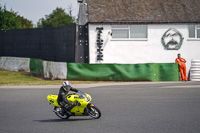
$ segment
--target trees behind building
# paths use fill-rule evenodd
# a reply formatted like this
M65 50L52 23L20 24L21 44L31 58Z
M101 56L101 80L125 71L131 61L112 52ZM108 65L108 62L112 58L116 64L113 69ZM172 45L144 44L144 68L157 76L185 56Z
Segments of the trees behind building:
M48 15L45 15L45 18L42 18L38 21L37 26L39 28L54 27L58 27L63 26L74 23L74 21L73 17L69 15L66 12L65 14L65 10L61 8L55 8L57 9L53 10L53 12Z
M7 10L5 5L3 6L2 7L0 3L0 30L4 30L19 29L33 28L33 22L27 19L22 16L18 15L19 14L11 9L10 11ZM45 15L45 17L40 19L39 20L37 23L37 27L34 28L42 28L53 27L57 27L64 26L70 24L75 23L75 21L72 16L67 14L64 9L60 8L57 7L53 12L48 15Z
M11 9L11 11L8 11L6 8L6 6L2 7L0 4L0 29L3 30L18 29L33 28L33 26L32 21L29 20L19 15L17 15L19 14Z

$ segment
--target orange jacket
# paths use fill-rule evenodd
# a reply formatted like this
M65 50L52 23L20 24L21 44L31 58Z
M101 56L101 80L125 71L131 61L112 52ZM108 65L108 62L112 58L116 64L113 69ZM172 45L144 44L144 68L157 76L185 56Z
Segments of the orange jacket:
M177 58L174 60L176 61L174 62L179 64L179 67L184 68L182 67L186 67L185 62L187 61L183 58L179 58L181 59Z

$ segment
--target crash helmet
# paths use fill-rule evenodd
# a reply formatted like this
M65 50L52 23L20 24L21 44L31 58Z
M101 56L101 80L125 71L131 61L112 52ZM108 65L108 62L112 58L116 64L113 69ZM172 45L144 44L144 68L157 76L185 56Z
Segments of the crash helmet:
M71 85L69 81L64 81L63 83L63 87L65 91L68 91L71 87Z

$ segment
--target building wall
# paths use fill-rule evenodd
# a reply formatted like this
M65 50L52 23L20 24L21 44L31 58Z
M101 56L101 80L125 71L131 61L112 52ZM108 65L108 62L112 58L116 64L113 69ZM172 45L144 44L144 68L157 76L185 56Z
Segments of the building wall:
M178 25L178 24L173 25L169 24L157 24L159 25L153 24L149 24L148 27L148 37L145 41L145 39L141 40L113 40L110 34L111 32L111 25L101 25L89 24L89 63L93 64L104 63L108 63L129 64L152 63L173 63L178 53L181 53L182 57L186 59L187 71L188 73L191 63L191 59L200 59L200 51L199 53L200 45L200 40L192 40L188 39L188 25L186 24L182 24ZM179 31L182 35L184 39L181 48L178 50L166 50L163 45L161 41L161 39L164 33L170 28L174 28ZM101 38L104 40L103 49L103 61L97 61L97 46L96 42L97 38L97 32L96 27L103 27L104 29L102 32Z
M86 1L87 0L83 0L83 2L79 3L79 11L78 15L79 13L78 18L78 25L85 25L88 21L87 5L85 5Z

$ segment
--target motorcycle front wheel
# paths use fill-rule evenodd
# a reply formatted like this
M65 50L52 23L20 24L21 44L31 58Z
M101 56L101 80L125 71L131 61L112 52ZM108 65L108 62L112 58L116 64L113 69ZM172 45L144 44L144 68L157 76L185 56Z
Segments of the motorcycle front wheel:
M101 113L99 109L95 106L89 106L88 108L88 112L89 116L90 116L95 119L99 119L101 117Z
M71 116L69 114L68 116L65 112L64 114L62 108L58 107L54 107L55 114L60 118L63 119L67 119Z

